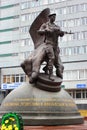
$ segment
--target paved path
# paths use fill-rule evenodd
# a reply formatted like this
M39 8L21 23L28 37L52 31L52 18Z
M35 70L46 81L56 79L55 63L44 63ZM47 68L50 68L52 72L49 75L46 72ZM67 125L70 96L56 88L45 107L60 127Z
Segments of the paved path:
M87 130L87 120L83 122L85 123L84 124L74 125L69 125L67 126L68 125L64 126L26 126L25 125L24 130Z

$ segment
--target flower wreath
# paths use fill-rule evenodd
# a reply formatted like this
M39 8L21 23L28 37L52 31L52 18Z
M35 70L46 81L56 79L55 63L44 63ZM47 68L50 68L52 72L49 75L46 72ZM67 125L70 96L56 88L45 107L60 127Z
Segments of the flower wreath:
M22 118L19 114L10 112L11 113L7 113L3 115L1 122L1 130L23 130L23 122Z

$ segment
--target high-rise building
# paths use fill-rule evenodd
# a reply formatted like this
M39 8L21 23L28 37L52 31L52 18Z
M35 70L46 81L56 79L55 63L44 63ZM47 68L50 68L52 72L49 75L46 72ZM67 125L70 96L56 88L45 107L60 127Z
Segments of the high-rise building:
M69 32L70 30L75 33L73 34L68 34L64 36L65 37L59 39L60 54L62 61L64 65L64 77L63 79L64 81L62 85L70 94L75 100L79 108L79 104L85 104L87 101L87 49L87 0L0 0L0 80L1 92L3 89L8 91L11 89L13 89L18 86L18 83L24 82L26 77L23 71L20 67L21 62L26 58L27 58L34 48L34 46L31 38L29 34L29 28L33 21L42 10L46 8L50 8L51 12L55 12L56 14L56 23L60 26L62 30L67 31ZM2 97L2 92L1 95Z

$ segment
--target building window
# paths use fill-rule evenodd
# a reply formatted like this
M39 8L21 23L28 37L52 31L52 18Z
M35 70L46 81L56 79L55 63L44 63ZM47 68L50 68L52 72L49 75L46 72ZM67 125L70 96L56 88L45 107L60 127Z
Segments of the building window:
M21 21L25 21L25 15L22 15L21 17Z
M69 55L67 56L72 55L86 54L87 52L87 46L85 45L83 46L79 46L71 47L67 48L69 47L64 48L60 48L60 55L62 56Z
M6 75L4 75L3 78L3 83L6 83Z
M21 46L32 46L33 45L31 39L27 38L29 39L22 39L20 43L21 43Z
M87 69L85 69L85 77L87 80Z
M81 46L79 52L81 54L85 54L86 52L86 47L85 46Z
M67 14L67 10L65 6L63 9L62 7L62 14Z
M73 13L74 11L74 6L69 6L68 9L68 13Z
M66 78L67 80L71 80L71 71L66 71Z
M29 31L29 26L24 26L26 27L21 27L21 32L24 33L28 33Z
M79 12L79 5L74 5L74 13Z
M87 77L87 69L83 70L85 69L81 70L68 70L64 71L63 76L64 80L77 80L86 79Z
M10 75L7 75L6 79L7 83L10 83Z
M77 100L79 97L81 100L81 91L77 90L79 91L76 91L76 96Z
M35 7L36 1L32 0L34 1L30 1L30 7Z
M74 80L78 80L78 70L73 70L71 71L72 73L72 78L70 79Z
M79 18L75 19L74 20L74 26L80 26L81 23Z
M58 21L57 24L61 27L67 27L67 21L65 20L63 21Z
M19 82L19 75L17 75L19 74L15 75L15 82Z
M81 12L82 11L87 11L87 3L84 3L80 5Z
M32 51L27 51L29 52L21 52L19 55L20 59L24 60L24 59L28 58Z
M87 97L87 89L86 91L86 99Z
M51 3L54 3L54 0L48 0L50 4Z
M25 9L26 7L26 3L22 3L21 5L21 9Z
M72 34L72 40L80 40L81 36L80 38L80 32L74 32L76 33Z
M72 35L68 35L67 41L72 41Z
M19 42L19 40L14 40L10 42L13 44L18 44Z
M14 74L10 75L3 75L3 83L12 83L21 82L25 82L26 78L25 74Z
M20 82L24 82L26 79L25 75L24 74L20 74Z
M66 35L62 37L62 42L66 42L67 40L67 35Z
M21 9L24 9L36 7L40 5L48 4L48 0L40 0L42 1L36 0L32 0L34 1L30 1L22 3L21 4Z
M72 70L68 71L64 71L63 76L64 80L77 80L78 78L78 71L76 70Z
M87 31L83 31L81 37L83 39L87 39Z
M79 5L75 5L71 6L68 6L68 12L69 14L79 12L80 10L79 9Z
M81 17L81 24L83 25L87 25L87 17L83 17L82 19Z
M86 98L86 91L84 90L80 91L82 92L82 98Z
M14 83L15 81L15 75L11 75L11 82L9 83Z
M40 5L44 5L48 4L48 0L40 0ZM53 0L49 0L51 1Z
M79 79L84 79L85 78L84 74L84 70L79 70Z
M74 27L74 20L72 19L70 20L68 20L68 27Z
M32 13L28 13L30 14L23 14L21 17L21 21L31 21L32 19ZM33 12L33 14L34 14L34 13Z
M87 97L87 90L85 89L86 90L79 89L81 90L75 89L77 90L68 90L68 93L73 97L71 98L78 99L86 99Z
M25 3L21 3L21 9L25 9L30 7L30 6L29 2L23 2Z

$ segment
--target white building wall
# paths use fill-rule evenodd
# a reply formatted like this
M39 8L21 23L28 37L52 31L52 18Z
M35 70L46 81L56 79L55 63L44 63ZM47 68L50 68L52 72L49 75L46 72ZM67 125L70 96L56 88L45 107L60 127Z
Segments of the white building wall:
M1 6L4 6L14 4L20 3L21 0L1 0Z
M2 9L1 12L1 18L5 17L16 16L14 15L19 15L20 11L20 6L18 5L5 9Z
M16 28L17 30L8 31L0 32L0 42L9 41L11 41L11 44L7 44L0 45L1 50L0 53L1 54L14 53L18 53L18 55L10 57L3 57L5 58L0 57L0 65L1 69L3 67L20 66L20 63L24 60L24 56L22 59L21 53L24 53L34 49L34 46L21 46L21 42L23 38L24 39L31 38L28 32L23 32L22 33L21 28L27 26L29 28L35 18L33 18L34 13L39 12L41 12L43 9L48 7L54 11L52 12L56 12L56 9L64 8L68 9L69 6L78 5L85 3L86 5L87 1L87 0L67 0L63 1L61 0L60 2L56 0L56 2L48 4L45 4L36 7L32 7L25 9L21 9L22 3L32 1L30 0L6 0L1 0L1 6L5 6L18 3L18 5L13 7L8 8L6 9L4 8L0 10L0 18L3 18L13 16L17 16L18 14L18 17L13 19L1 20L0 23L0 30L3 30L11 28ZM79 54L75 55L65 55L61 56L61 58L64 64L64 72L68 71L72 71L74 70L78 71L79 70L83 70L87 69L87 64L86 60L87 54ZM61 21L66 20L66 27L62 27L61 25L62 30L67 31L78 32L87 31L87 25L82 25L71 27L68 24L68 20L73 19L79 18L81 23L81 18L86 17L87 17L87 11L80 11L75 13L69 14L69 12L68 12L64 14L59 14L57 11L57 16L56 21ZM65 41L59 42L59 46L60 48L64 48L78 46L82 46L87 44L87 39L82 39L78 40L68 41L67 39L65 43ZM87 84L86 79L77 80L69 79L67 78L66 80L65 78L63 83L65 86L65 88L74 88L77 86L75 85L79 83L83 84L83 83ZM32 18L31 20L24 20L23 22L22 16L26 14L31 14ZM16 44L12 44L12 42L16 41L17 40L18 40ZM78 62L80 61L85 61L83 62ZM8 69L6 71L10 72ZM38 2L39 0L38 1L34 1L34 2ZM43 2L44 3L44 0L42 0ZM4 72L5 74L5 71Z
M10 41L15 40L19 40L20 36L19 30L15 31L11 31L2 33L0 33L0 38L1 36L0 42L4 41L8 41L12 40Z
M12 19L0 21L0 30L2 30L10 28L16 28L20 26L20 22L19 18L15 19ZM8 25L9 25L9 26L8 27ZM3 34L2 33L2 35L3 35Z

